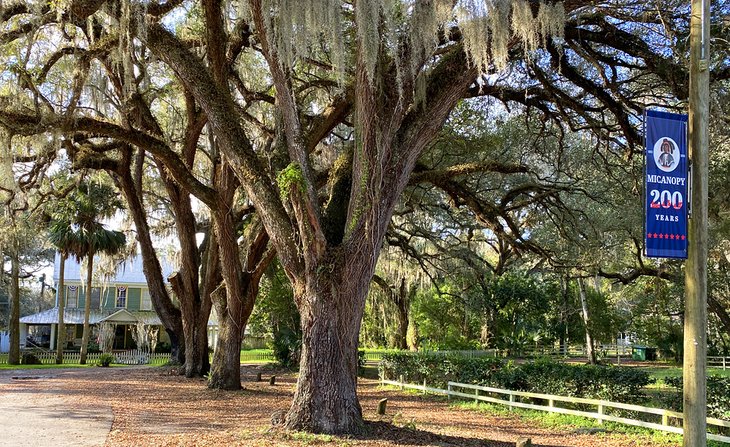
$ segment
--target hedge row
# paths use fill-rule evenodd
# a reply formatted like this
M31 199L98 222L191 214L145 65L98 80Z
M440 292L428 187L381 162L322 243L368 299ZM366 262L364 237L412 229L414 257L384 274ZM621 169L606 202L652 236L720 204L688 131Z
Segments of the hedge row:
M653 381L647 372L634 368L606 366L570 365L549 360L542 360L518 365L489 358L468 358L444 356L431 354L392 353L384 355L379 367L381 374L384 378L397 380L401 375L406 382L421 383L425 380L431 386L445 388L448 381L481 385L506 389L575 397L592 398L620 402L637 403L645 398L643 388Z
M502 367L502 363L499 359L479 357L471 358L456 356L421 353L395 352L384 354L379 365L380 376L387 379L398 380L402 375L404 382L415 383L422 383L425 379L429 386L446 388L447 382L451 381L463 383L477 384L482 383L483 378Z
M653 381L648 372L634 368L626 367L586 365L571 365L548 360L537 360L539 361L517 365L509 365L497 373L492 375L491 386L515 390L526 391L565 396L598 399L615 402L634 403L645 400L644 387Z
M730 420L730 377L716 376L712 375L707 377L707 416L725 420ZM668 385L675 388L677 392L667 403L673 410L682 411L683 404L682 399L683 381L681 376L679 377L665 377L664 382Z

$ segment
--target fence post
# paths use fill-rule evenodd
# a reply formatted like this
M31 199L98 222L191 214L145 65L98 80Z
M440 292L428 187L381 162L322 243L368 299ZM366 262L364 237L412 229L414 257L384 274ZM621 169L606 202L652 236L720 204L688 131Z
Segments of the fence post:
M554 403L554 399L549 399L548 402L549 407L552 408L555 406Z
M726 370L726 360L727 358L723 356L722 359L722 369L725 370Z
M598 404L598 414L600 415L604 415L604 407L602 404ZM604 422L603 418L599 417L600 418L597 418L600 425L601 423L601 426Z
M400 390L402 390L404 389L403 384L404 382L403 375L400 375L399 378Z
M425 378L424 377L423 384L423 388L424 386L423 393L424 395L427 394L426 387L427 387L427 383Z
M662 425L664 426L668 426L669 424L669 416L667 412L664 412L662 415Z
M479 399L478 398L479 394L479 390L477 389L475 389L475 400L474 398L475 403L478 403Z
M509 394L509 401L510 403L514 403L515 401L515 395L513 394ZM514 409L513 405L509 405L509 409L510 413Z

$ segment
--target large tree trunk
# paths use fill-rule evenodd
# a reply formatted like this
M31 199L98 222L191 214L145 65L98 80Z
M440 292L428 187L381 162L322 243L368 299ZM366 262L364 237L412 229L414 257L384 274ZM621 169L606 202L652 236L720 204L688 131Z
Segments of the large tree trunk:
M314 273L307 283L303 294L294 298L300 303L301 323L303 330L300 369L296 392L286 419L286 426L291 429L308 431L316 433L356 433L362 430L362 411L357 396L358 340L367 286L355 284L356 279L349 275L321 274L315 280Z
M90 334L90 318L91 300L92 284L93 264L94 254L93 250L90 250L87 256L87 275L85 296L84 319L80 358L80 364L86 364Z
M226 288L222 286L215 290L212 297L214 301L218 315L218 339L213 358L208 385L211 388L229 390L237 390L241 388L240 377L240 352L243 335L245 328L240 321L235 321L231 313L227 311L228 305L228 296Z
M210 366L208 351L207 325L211 307L207 306L207 312L201 311L200 300L186 294L187 290L181 277L181 272L176 272L169 279L173 291L179 298L182 320L184 343L182 342L184 363L181 373L188 377L201 377L209 372Z
M268 235L257 222L251 222L245 232L243 244L247 246L247 255L242 263L235 220L229 211L232 207L236 181L233 171L226 164L220 168L217 185L221 186L220 202L214 211L213 220L220 259L220 267L225 287L218 287L213 294L219 321L219 336L209 378L209 387L230 390L240 389L240 350L245 328L252 311L258 291L259 282L265 268L273 257L264 255L268 241Z
M171 349L171 358L175 363L183 364L185 360L184 332L180 310L174 306L165 286L162 270L153 245L147 220L141 197L133 179L129 167L131 160L131 151L126 151L119 169L116 173L119 186L124 196L133 219L142 257L142 267L148 286L153 307L160 319L170 339Z
M10 316L9 320L10 338L10 343L8 363L15 365L20 364L20 291L19 287L20 263L17 244L11 255L11 265Z
M59 281L57 286L58 306L58 330L56 354L56 364L63 364L63 353L66 343L66 331L64 319L65 300L66 300L64 283L65 279L65 263L67 258L66 254L62 252L60 258Z
M590 322L589 310L585 285L583 278L578 278L579 291L582 308L582 315L585 327L586 347L587 356L590 364L596 364L597 361L594 343L591 331Z
M212 306L210 296L201 292L199 270L201 262L201 257L196 238L196 221L192 209L190 194L185 192L166 174L162 164L158 163L159 170L162 174L166 189L172 205L178 239L180 243L180 268L171 281L175 293L179 298L185 341L185 361L183 372L186 377L202 377L210 371L210 364L208 352L207 325Z
M255 268L246 270L242 275L242 279L237 286L237 290L229 295L227 287L221 286L213 292L211 297L215 305L218 316L218 339L211 366L208 386L212 388L230 390L240 389L240 357L241 345L247 323L253 309L258 293L261 275L273 258L273 251L268 256L264 256L264 250L266 246L267 237L263 231L250 246L249 260L253 252L259 251L258 255L253 256L257 261ZM227 269L223 264L222 269Z

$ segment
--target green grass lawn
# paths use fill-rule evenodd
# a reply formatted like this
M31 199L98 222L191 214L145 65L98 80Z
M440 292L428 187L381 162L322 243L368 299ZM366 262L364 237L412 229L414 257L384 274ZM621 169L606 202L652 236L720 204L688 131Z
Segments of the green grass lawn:
M452 403L452 407L474 410L496 416L516 416L529 420L539 426L549 429L559 428L590 429L605 431L599 435L608 436L619 434L631 437L636 446L647 447L670 445L681 445L683 438L679 435L644 428L607 421L601 425L597 420L583 417L516 408L512 409L504 406L485 403L463 402ZM723 443L708 440L707 447L719 447L728 445Z
M656 379L656 384L650 386L649 388L665 388L664 378L669 377L682 377L682 366L671 366L641 367L641 369L648 372L652 378ZM707 376L712 375L724 377L730 377L730 369L723 370L722 368L707 368Z

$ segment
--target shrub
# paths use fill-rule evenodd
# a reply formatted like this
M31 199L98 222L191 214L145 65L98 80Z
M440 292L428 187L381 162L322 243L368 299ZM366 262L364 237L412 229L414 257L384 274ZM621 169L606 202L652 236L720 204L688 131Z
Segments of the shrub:
M158 343L154 350L155 353L171 353L171 345L168 343L160 342L162 343Z
M493 374L489 380L482 384L508 389L574 397L592 398L617 402L636 402L645 398L644 387L653 381L648 372L634 368L607 366L585 365L571 365L548 360L539 360L517 366L510 365Z
M99 366L104 367L109 367L111 363L113 363L115 359L114 355L109 353L104 353L99 356L99 357L96 363L98 367Z
M503 364L499 359L487 358L469 358L420 353L416 354L399 352L384 355L379 367L382 377L390 379L397 379L402 375L405 382L422 383L425 378L428 385L445 388L448 381L481 385L499 388L565 396L590 398L634 403L645 398L643 388L652 381L647 372L635 368L585 365L575 366L548 360L543 360L517 365L511 363Z
M707 416L726 420L730 420L730 377L724 377L710 374L707 378ZM683 408L683 399L682 395L683 387L683 380L681 376L679 377L665 377L664 382L669 386L675 388L677 392L667 400L667 404L671 409L682 412Z
M301 352L301 335L298 331L294 331L287 328L281 328L274 336L272 344L272 349L277 362L284 367L293 367L298 365Z
M21 359L21 364L28 365L38 365L42 363L40 360L35 354L31 353L23 353Z
M499 368L501 364L500 359L479 357L474 358L426 353L392 352L384 354L379 366L379 371L382 377L390 379L398 379L401 375L406 382L421 383L425 380L431 386L446 387L448 380L463 383L479 383Z

